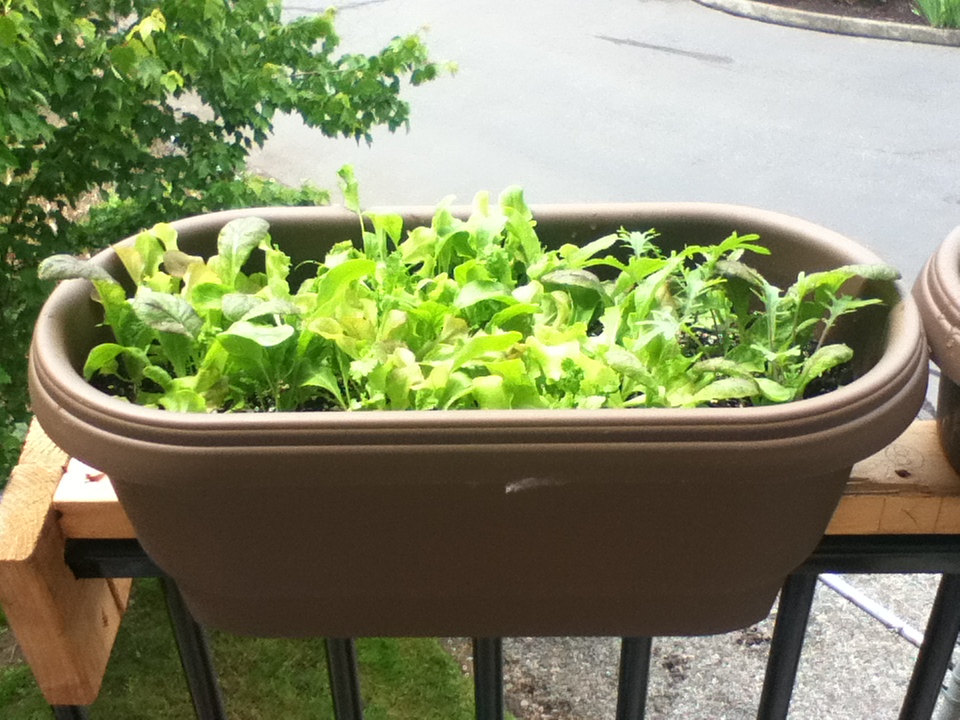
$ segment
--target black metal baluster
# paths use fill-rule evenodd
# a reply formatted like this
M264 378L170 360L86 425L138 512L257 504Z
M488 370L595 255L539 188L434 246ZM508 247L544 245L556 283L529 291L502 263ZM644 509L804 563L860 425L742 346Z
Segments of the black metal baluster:
M175 583L169 577L163 577L161 581L163 585L170 617L181 661L195 711L198 720L227 720L217 675L213 663L208 639L204 628L197 623L185 605L181 594Z
M900 720L927 720L932 716L942 684L960 628L960 574L943 574L929 618L922 643L900 713Z
M56 720L89 720L89 716L87 706L69 705L52 705L51 709Z
M758 720L786 720L798 669L807 625L817 582L817 575L795 573L788 577L781 591L775 627L757 716Z
M503 671L502 638L473 638L473 658L475 693L475 716L477 720L504 720Z
M652 643L652 639L648 637L623 637L621 643L621 651L619 671L616 720L642 720L645 715Z
M335 720L363 720L363 709L360 688L355 646L353 640L348 638L329 638L325 640L328 669Z

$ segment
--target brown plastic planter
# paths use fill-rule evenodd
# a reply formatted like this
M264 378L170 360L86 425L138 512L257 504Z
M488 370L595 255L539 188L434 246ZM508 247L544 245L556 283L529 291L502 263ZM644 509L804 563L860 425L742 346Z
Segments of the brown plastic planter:
M816 546L840 497L852 465L892 441L914 418L924 396L927 362L920 320L912 301L893 286L862 285L860 294L881 294L888 304L870 308L842 330L856 352L859 380L831 394L779 407L737 409L385 412L373 413L177 414L132 406L92 389L77 372L101 331L86 281L70 281L56 288L37 324L31 356L31 389L35 411L48 435L69 452L109 474L147 552L178 582L191 609L203 623L232 631L262 635L661 635L714 633L745 626L765 616L783 580ZM789 284L798 272L877 260L869 251L823 228L768 212L702 203L538 207L538 230L547 244L588 240L621 227L656 228L673 243L719 241L733 231L759 232L774 254L749 260L777 283ZM355 233L356 218L340 209L248 210L270 220L273 238L298 260L320 256L326 247ZM240 213L230 212L177 222L183 250L211 253L218 229ZM407 224L429 221L430 211L407 211ZM112 250L101 261L118 269Z
M960 254L960 227L957 227L945 240L927 262L912 291L920 310L931 352L932 358L941 368L937 407L937 423L941 444L947 457L954 469L960 472L960 344Z

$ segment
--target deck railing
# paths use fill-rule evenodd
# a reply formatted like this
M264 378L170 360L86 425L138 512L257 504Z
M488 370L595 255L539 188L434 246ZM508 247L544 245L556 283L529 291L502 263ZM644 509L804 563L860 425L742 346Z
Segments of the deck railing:
M901 535L847 536L826 536L812 556L788 578L781 592L762 692L758 700L757 720L782 720L787 719L818 575L822 573L943 573L920 651L901 707L900 720L924 720L932 715L960 628L960 536L930 535ZM224 720L226 716L205 632L190 615L176 587L150 560L135 540L73 540L67 542L66 561L79 578L162 577L174 633L198 720ZM621 643L616 720L642 720L645 710L652 639L648 637L623 637ZM326 646L334 715L337 720L363 720L360 685L353 638L327 638ZM501 720L504 716L502 638L474 638L473 647L476 720ZM54 706L57 719L85 719L85 708L78 706Z
M165 587L172 626L198 720L221 720L226 714L206 634L191 616L177 588L142 550L108 485L97 485L92 497L78 497L62 475L67 458L35 426L0 507L0 597L11 625L56 718L88 718L87 706L95 699L129 592L129 578L160 577ZM756 702L758 720L780 720L788 715L818 575L822 573L936 573L943 574L923 640L901 707L900 720L924 720L931 718L960 628L960 479L942 459L932 422L918 422L885 451L855 467L850 485L820 545L783 585L762 690ZM623 637L621 646L616 720L638 720L644 717L651 660L651 637ZM361 720L363 711L354 643L352 638L327 638L326 645L332 699L336 720ZM485 637L473 639L476 716L479 720L498 720L504 716L502 639ZM86 608L88 612L65 612L70 605Z

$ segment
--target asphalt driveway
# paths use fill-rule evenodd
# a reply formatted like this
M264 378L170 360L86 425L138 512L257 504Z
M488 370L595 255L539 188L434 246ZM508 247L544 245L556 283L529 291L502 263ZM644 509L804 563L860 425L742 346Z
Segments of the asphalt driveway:
M761 23L727 15L686 0L606 0L600 3L419 0L363 0L342 5L338 26L348 49L373 51L393 35L429 26L428 41L435 57L459 62L460 74L408 92L413 116L409 133L377 133L372 147L327 139L291 118L278 119L275 137L251 159L254 167L289 183L308 179L335 188L335 169L347 161L355 164L366 204L433 204L450 193L467 202L478 189L495 192L512 183L523 185L531 202L656 200L700 200L748 204L800 216L839 231L872 247L912 282L930 251L960 220L960 48L831 35ZM287 14L307 13L326 6L325 0L290 0Z

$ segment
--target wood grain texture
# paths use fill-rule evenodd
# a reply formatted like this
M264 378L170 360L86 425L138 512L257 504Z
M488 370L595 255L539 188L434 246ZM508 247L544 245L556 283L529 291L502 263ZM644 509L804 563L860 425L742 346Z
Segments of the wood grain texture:
M828 534L960 534L960 478L947 461L940 447L935 420L914 422L898 439L876 454L854 466L849 483L828 529Z
M0 602L13 632L47 701L55 705L86 705L92 703L98 693L113 642L129 597L130 581L77 580L64 562L64 538L52 505L53 495L62 475L66 457L33 423L20 462L13 472L0 504Z
M65 536L76 539L122 539L135 537L135 532L129 519L119 503L111 482L104 474L76 460L71 458L54 496L53 504L59 515L60 526Z

